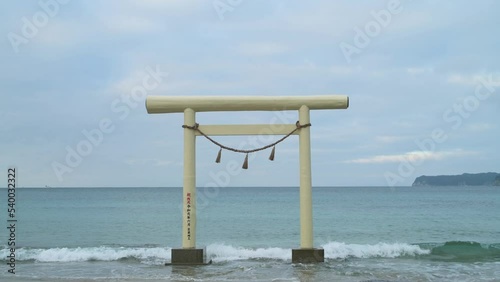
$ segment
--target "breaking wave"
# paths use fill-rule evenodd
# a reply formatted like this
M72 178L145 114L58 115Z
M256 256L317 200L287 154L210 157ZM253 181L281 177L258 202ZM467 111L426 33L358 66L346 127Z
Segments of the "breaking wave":
M101 246L96 247L56 248L20 248L15 251L17 261L60 262L101 261L137 260L142 263L153 264L162 264L171 259L171 248L153 247L119 247ZM365 258L395 258L405 256L415 256L431 254L433 251L417 245L402 243L352 244L348 244L340 242L330 242L321 246L325 252L325 258L330 259ZM216 262L263 259L288 261L291 260L291 249L287 248L270 247L266 248L248 248L223 244L211 244L206 247L207 253L207 257ZM4 247L0 251L0 257L3 261L10 253L8 249Z

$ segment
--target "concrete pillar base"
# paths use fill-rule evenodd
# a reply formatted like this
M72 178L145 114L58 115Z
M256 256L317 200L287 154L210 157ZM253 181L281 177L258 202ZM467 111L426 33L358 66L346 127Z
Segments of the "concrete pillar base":
M324 249L318 249L314 248L312 249L292 249L292 263L313 263L324 262Z
M171 263L167 263L164 265L204 265L211 264L211 260L207 262L206 257L206 251L203 247L203 249L171 249Z

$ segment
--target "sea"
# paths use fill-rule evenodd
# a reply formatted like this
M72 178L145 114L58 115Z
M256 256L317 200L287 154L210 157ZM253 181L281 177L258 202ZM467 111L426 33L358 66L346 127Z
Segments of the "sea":
M182 210L181 206L182 188L17 188L15 198L15 231L10 230L7 189L0 189L0 219L4 227L0 229L0 281L500 281L500 187L313 187L313 208L314 246L325 250L325 262L314 264L291 263L291 250L300 247L299 187L229 187L206 189L199 188L197 192L197 247L204 248L212 264L196 266L178 266L164 265L171 260L171 249L181 247ZM13 253L7 245L13 233L16 244L14 274L8 257Z

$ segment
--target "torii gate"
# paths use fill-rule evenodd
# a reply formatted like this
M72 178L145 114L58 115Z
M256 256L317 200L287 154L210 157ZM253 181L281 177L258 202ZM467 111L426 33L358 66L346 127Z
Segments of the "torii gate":
M171 264L206 264L204 249L196 249L196 183L195 162L196 136L205 135L257 135L261 134L274 135L286 135L299 134L300 175L300 249L292 249L292 263L303 262L324 262L324 250L313 248L312 186L310 138L310 110L329 109L347 109L349 105L349 97L344 95L326 95L324 96L191 96L187 97L177 96L148 96L146 100L146 109L149 114L166 113L184 113L184 152L182 248L178 249L172 249ZM196 120L196 112L221 111L283 111L285 110L298 110L299 120L296 124L285 124L272 126L266 125L197 125Z

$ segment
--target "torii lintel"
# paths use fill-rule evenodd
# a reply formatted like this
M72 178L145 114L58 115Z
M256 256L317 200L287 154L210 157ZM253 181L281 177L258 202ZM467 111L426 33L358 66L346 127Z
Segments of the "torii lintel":
M323 95L319 96L148 96L146 100L146 109L149 114L168 113L177 113L184 112L185 108L190 108L197 112L220 111L272 111L299 110L301 106L305 105L311 110L334 109L347 109L349 105L349 98L345 95Z

